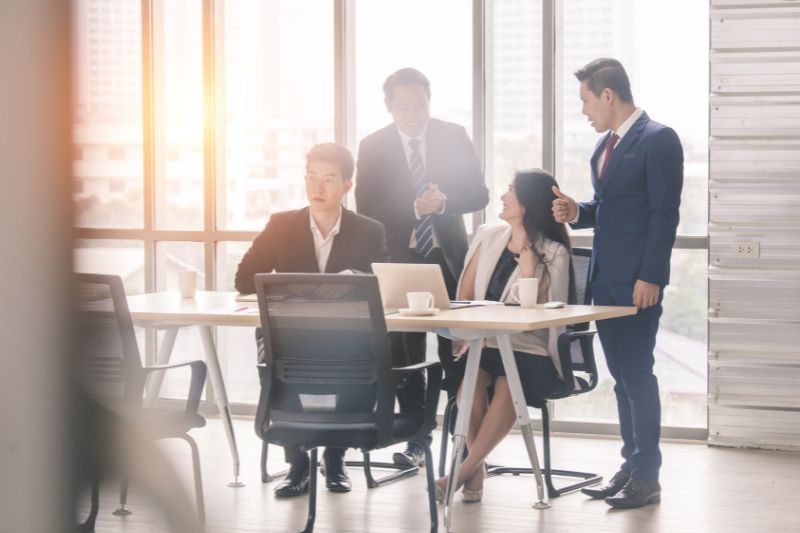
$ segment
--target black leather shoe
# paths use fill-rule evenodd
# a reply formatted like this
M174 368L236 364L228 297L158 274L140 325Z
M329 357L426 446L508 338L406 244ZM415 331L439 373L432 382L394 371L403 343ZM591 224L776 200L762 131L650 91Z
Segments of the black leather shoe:
M652 482L631 478L627 484L615 495L605 499L606 503L615 508L630 509L641 507L650 504L660 503L661 488L658 482Z
M324 473L326 480L326 488L332 492L342 493L349 492L352 487L351 481L346 472L343 456L333 458L324 458Z
M425 454L424 450L420 445L409 443L406 450L403 452L398 452L393 454L393 462L397 465L412 467L421 467L425 465Z
M280 484L275 487L274 492L277 497L287 498L299 496L306 494L309 489L309 473L308 460L302 464L292 464L286 478Z
M627 484L630 479L630 472L622 470L620 470L606 483L602 485L594 487L588 487L581 489L581 493L582 493L594 499L604 499L615 495Z

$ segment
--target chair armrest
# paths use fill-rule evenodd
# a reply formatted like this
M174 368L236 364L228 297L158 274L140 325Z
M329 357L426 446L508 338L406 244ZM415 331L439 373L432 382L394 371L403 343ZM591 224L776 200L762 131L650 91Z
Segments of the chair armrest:
M426 423L430 422L431 426L431 430L436 427L436 412L438 405L441 388L443 371L440 362L437 361L432 364L425 364L427 377L426 389L425 406L423 417Z
M257 436L263 440L265 439L264 426L269 418L269 401L271 389L272 369L265 363L258 363L257 366L259 377L260 386L259 397L254 424L254 429Z
M142 367L142 371L146 374L153 371L161 370L165 370L187 366L192 365L196 363L200 363L205 364L202 360L193 360L191 361L186 361L177 363L161 365L148 365Z
M422 370L426 370L426 378L425 405L423 413L423 423L420 432L410 438L409 441L423 439L436 427L436 411L441 390L442 376L442 372L441 363L437 361L429 361L403 367L397 367L390 369L396 378L396 386L401 382L401 376L409 373Z
M191 378L189 390L187 397L186 409L186 413L193 414L197 414L204 384L206 379L207 369L206 362L199 360L164 365L143 366L142 370L145 375L153 371L161 370L161 371L188 366L191 368Z
M401 373L406 373L413 372L429 368L441 364L437 361L428 361L402 367L392 367L391 370L392 372Z
M574 331L568 330L565 334L569 335L575 338L580 337L594 336L597 332L596 330L592 329L590 330L586 330Z
M584 362L582 371L589 375L590 379L589 387L580 391L587 392L595 388L597 384L597 371L592 346L591 348L592 338L597 334L596 330L572 331L568 330L560 335L557 342L559 357L564 378L564 386L563 393L569 395L573 393L576 388L574 374L574 366L572 358L572 343L579 342L581 346Z

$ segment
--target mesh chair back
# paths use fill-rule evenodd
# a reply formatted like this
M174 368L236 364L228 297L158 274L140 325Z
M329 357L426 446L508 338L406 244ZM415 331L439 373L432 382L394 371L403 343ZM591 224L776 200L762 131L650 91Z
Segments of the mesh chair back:
M121 407L123 402L138 404L142 398L143 384L141 361L121 279L117 276L94 274L75 274L74 303L78 330L77 343L77 369L78 378L92 397L102 404L112 408Z
M297 422L335 424L375 424L382 419L390 420L394 404L394 388L390 383L391 354L387 338L385 321L376 278L367 275L305 274L257 274L256 280L266 360L271 376L268 419L274 422ZM388 386L378 387L382 381Z
M591 263L591 249L581 248L573 248L573 267L575 275L576 303L584 305L590 305L592 300L591 289L591 281L588 277ZM592 336L581 337L577 342L570 343L570 350L573 370L596 375L596 367L593 356ZM569 328L573 331L585 331L589 329L589 322L574 325Z
M569 302L588 306L591 302L591 286L589 278L589 272L591 261L591 249L579 248L573 248L573 267L575 276L576 302Z

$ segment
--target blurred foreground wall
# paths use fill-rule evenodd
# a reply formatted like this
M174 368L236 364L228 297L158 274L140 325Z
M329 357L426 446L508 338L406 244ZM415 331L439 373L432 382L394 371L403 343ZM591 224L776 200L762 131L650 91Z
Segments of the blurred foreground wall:
M0 207L0 533L40 533L70 531L69 496L65 481L65 441L62 427L67 396L65 373L68 350L67 305L67 278L71 269L71 243L69 141L69 0L1 0L0 5Z

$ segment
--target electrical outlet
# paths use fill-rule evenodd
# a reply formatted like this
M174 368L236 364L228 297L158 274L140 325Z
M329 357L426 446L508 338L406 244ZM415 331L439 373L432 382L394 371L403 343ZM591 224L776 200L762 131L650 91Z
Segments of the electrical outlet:
M733 243L734 255L741 258L758 258L760 255L760 246L758 241L739 241Z

